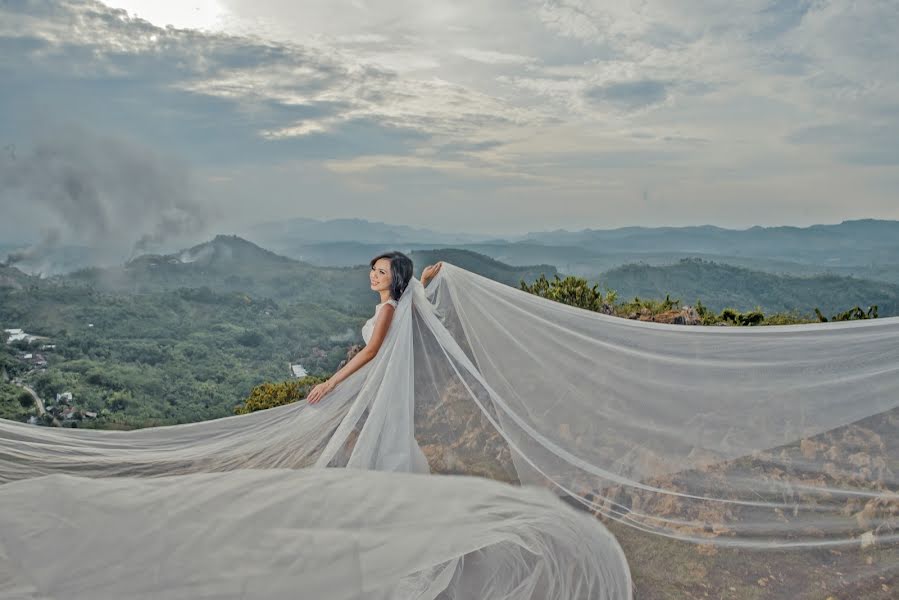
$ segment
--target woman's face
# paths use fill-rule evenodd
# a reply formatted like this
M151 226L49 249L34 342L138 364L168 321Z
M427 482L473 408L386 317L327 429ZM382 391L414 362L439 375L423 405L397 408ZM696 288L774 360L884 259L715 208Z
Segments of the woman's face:
M371 289L379 292L389 290L392 279L390 260L386 258L381 258L371 267L370 276Z

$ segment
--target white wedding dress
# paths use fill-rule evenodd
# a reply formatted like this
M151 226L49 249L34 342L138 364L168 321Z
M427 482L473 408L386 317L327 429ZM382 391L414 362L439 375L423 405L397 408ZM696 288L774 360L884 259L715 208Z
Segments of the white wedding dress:
M622 549L598 520L551 497L550 491L639 535L753 552L752 558L802 573L828 560L828 549L849 557L861 540L893 553L899 538L896 464L899 456L899 318L792 326L737 328L673 326L620 319L555 303L445 263L426 291L415 278L397 303L394 318L377 355L316 404L299 403L213 421L124 432L47 428L0 421L0 590L20 590L23 597L263 597L356 598L514 599L629 598L633 589ZM879 586L884 569L863 561L839 566L840 577ZM678 551L657 559L665 572L681 569ZM43 569L48 553L67 558ZM368 341L373 320L362 329Z
M374 328L375 322L382 306L389 304L396 308L398 302L391 298L384 302L376 305L375 314L365 322L361 330L361 334L364 342L367 345L370 341Z

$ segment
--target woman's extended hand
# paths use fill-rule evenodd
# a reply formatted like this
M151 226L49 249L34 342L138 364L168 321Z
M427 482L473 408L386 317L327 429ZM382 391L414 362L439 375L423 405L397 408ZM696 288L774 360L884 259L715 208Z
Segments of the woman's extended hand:
M442 266L442 261L426 267L423 271L421 279L423 285L426 285L429 280L433 279L434 276L436 276Z
M329 392L334 389L335 385L330 379L315 386L306 397L308 404L314 404L318 402Z

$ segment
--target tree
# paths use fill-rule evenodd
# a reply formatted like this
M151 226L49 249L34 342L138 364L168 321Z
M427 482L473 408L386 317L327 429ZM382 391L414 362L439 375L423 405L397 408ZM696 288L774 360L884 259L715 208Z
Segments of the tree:
M542 274L529 286L523 279L520 283L521 289L535 295L573 306L599 312L608 312L608 307L615 302L617 294L612 290L606 290L606 296L599 289L599 284L589 285L586 279L573 276L567 276L563 279L554 274L552 282Z
M22 408L30 408L34 406L35 402L33 396L28 392L23 390L18 396L18 400Z
M253 388L249 396L242 405L237 406L234 410L235 414L245 414L257 411L295 402L306 397L312 387L327 380L328 377L307 376L298 379L277 383L264 383Z

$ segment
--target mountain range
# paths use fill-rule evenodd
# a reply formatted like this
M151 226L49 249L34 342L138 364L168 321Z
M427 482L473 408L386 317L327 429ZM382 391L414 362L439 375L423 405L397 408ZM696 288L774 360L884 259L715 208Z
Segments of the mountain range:
M235 235L219 235L211 240L174 253L141 255L122 266L84 269L48 280L33 278L13 267L0 267L0 286L21 288L31 284L49 284L53 281L86 285L119 293L146 293L182 288L206 288L215 293L243 293L251 297L312 304L328 303L332 307L353 314L367 314L373 301L367 278L368 260L388 246L356 244L354 266L321 266L283 256ZM659 299L669 295L691 305L698 300L716 312L726 307L741 310L760 308L767 313L792 311L811 316L815 307L830 315L853 307L877 305L881 316L899 314L899 284L834 274L801 275L772 273L704 259L684 258L672 264L627 263L604 271L589 280L617 292L619 299L641 298ZM550 263L511 264L469 249L456 247L427 249L414 246L408 250L418 276L425 265L443 260L514 287L543 275L550 277L569 274ZM505 255L513 248L521 251L515 258L541 258L541 248L546 248L549 256L559 259L563 248L530 242L507 245L477 244L472 247Z

